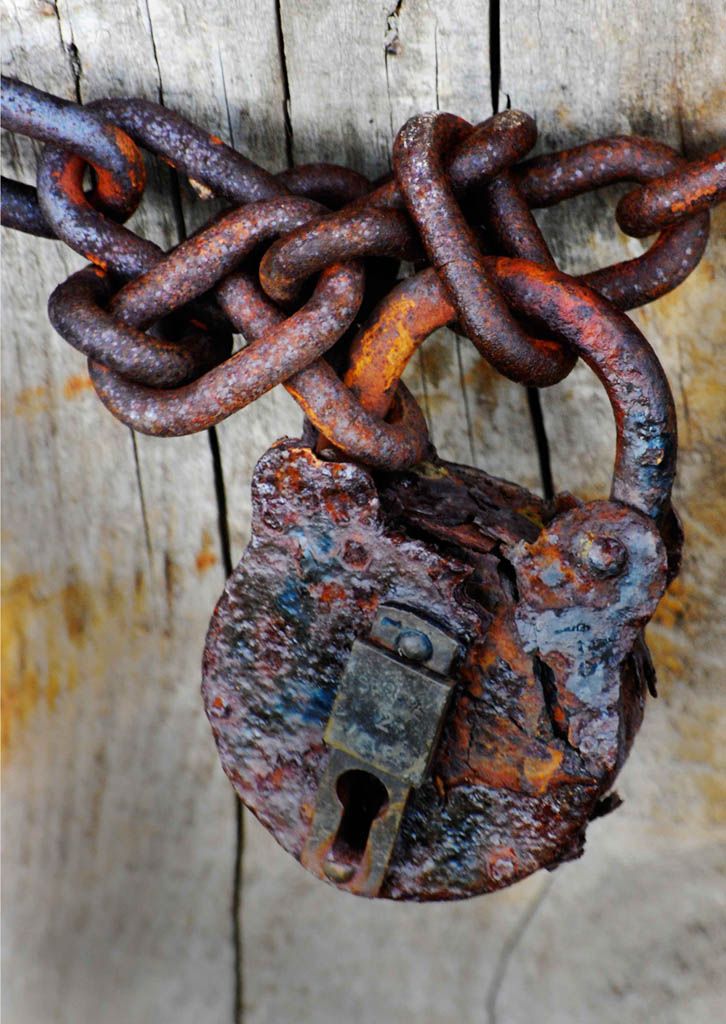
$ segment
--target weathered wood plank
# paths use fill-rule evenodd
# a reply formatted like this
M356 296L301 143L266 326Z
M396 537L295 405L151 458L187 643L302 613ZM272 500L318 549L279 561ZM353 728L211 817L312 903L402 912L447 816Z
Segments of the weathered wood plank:
M491 115L488 4L480 1L454 6L427 0L411 4L362 3L346 5L345 10L327 0L304 4L282 3L282 29L289 84L293 156L298 161L329 159L348 163L374 178L389 169L391 145L398 129L411 115L433 109L451 110L475 122ZM528 486L539 486L539 470L525 395L519 388L491 375L470 344L459 342L450 331L441 331L423 347L420 357L413 360L405 378L425 410L434 440L442 456L483 466L495 474L515 476Z
M286 155L285 93L277 29L277 11L274 2L211 5L195 0L167 4L150 0L149 19L163 102L208 128L271 171L284 167ZM249 538L250 510L249 485L255 462L280 434L297 435L302 418L296 405L280 387L217 428L227 506L226 512L231 559L235 564ZM238 960L244 955L246 912L240 908L241 878L235 877L236 892L230 894L230 907L236 920L235 1015L243 1013L242 963ZM201 203L186 181L179 181L183 229L187 234L196 229L223 204ZM180 33L201 34L211 45L200 45L189 52L189 62L178 60ZM239 872L244 850L245 827L240 819L236 868ZM235 822L242 809L240 805L225 811ZM217 765L221 785L228 785ZM236 800L229 788L230 801Z
M5 751L4 852L5 968L2 1000L9 1020L28 1021L198 1019L204 1013L230 1020L235 997L231 905L235 851L234 801L219 768L198 695L200 654L209 610L223 584L211 457L206 436L167 442L133 438L100 408L89 387L83 359L56 339L44 316L48 292L80 261L52 242L6 237L5 318L4 470L6 678L12 690L5 721L13 729ZM158 95L158 77L145 4L116 3L112 21L105 8L75 2L45 5L20 0L8 7L4 39L4 68L45 88L87 100L108 94ZM156 173L146 203L132 223L141 232L168 247L177 237L173 208L163 203ZM29 164L11 160L8 170L31 180Z
M247 830L244 901L246 1019L255 1024L294 1019L325 1022L417 1019L428 1022L454 1018L463 1022L479 1021L505 940L548 881L540 877L515 890L464 906L424 907L379 905L348 899L321 886L291 861L253 820ZM443 104L478 121L490 114L487 5L478 2L455 10L433 2L410 5L306 3L281 3L281 27L289 88L293 154L296 161L327 159L346 162L374 177L387 170L394 133L410 115ZM412 367L406 377L426 409L434 438L443 455L478 463L537 485L538 469L524 393L489 374L466 344L459 364L454 336L442 331L424 347L422 365ZM464 38L469 65L465 74L455 47ZM471 428L461 394L469 395Z
M245 0L232 5L189 0L166 3L150 0L149 19L154 42L154 51L164 103L208 128L272 172L286 167L286 97L277 27L278 12L272 0L260 4ZM273 441L282 435L298 436L303 419L296 405L281 386L217 428L225 475L232 560L237 562L248 540L250 516L249 483L255 463ZM185 232L192 233L223 204L201 202L186 181L179 182ZM200 44L185 52L187 58L179 61L180 38L188 34L199 36Z
M421 350L419 366L412 368L411 382L428 415L434 441L443 457L475 464L496 475L507 477L539 490L540 474L525 391L492 371L471 344L444 330L436 333ZM490 81L489 3L477 2L457 6L428 2L399 5L398 12L388 18L386 66L392 141L399 128L410 117L429 109L451 111L477 124L492 113Z
M725 564L718 543L723 515L723 399L718 388L719 349L725 337L720 280L726 261L722 210L714 217L710 247L698 270L676 292L631 315L664 361L676 398L680 428L679 471L675 497L686 528L687 545L683 573L666 598L648 633L660 679L661 700L649 707L644 728L618 786L627 803L615 816L591 830L586 858L558 874L551 897L532 924L501 988L497 1020L529 1021L532 992L546 1019L620 1021L645 1015L671 1021L711 1019L724 998L723 977L706 951L720 947L719 911L711 905L718 862L718 837L723 835L723 769L717 736L724 728L720 691L725 650L718 638L725 608L719 593ZM561 148L600 134L639 132L697 154L724 142L722 46L724 6L710 0L674 5L665 2L619 5L595 2L578 5L504 0L501 6L502 94L537 117L543 149ZM611 410L588 368L578 367L564 383L541 394L556 484L587 496L603 496L608 488L614 441ZM539 219L563 269L578 273L641 252L642 245L618 231L613 216L618 189L543 212Z

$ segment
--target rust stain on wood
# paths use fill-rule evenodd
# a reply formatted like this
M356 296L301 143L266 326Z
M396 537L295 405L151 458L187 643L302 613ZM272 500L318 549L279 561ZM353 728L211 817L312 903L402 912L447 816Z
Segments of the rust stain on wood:
M74 689L78 682L78 667L73 659L59 659L61 623L65 622L67 631L69 624L77 643L81 639L86 619L82 596L72 593L73 585L49 596L41 596L37 577L24 573L3 585L2 598L2 751L7 753L21 728L29 723L39 706L44 703L49 710L54 710L61 692ZM43 638L48 663L43 667L33 648L39 637Z
M67 378L63 387L63 392L64 398L69 399L78 397L93 387L92 383L87 373L71 375Z
M14 411L17 416L29 418L48 411L52 405L51 397L48 388L43 386L29 386L19 391L14 401Z
M44 385L34 385L21 389L15 397L13 407L14 414L19 417L30 419L49 412L57 407L57 403L55 399L55 388ZM86 373L69 375L63 383L60 392L65 400L77 399L93 389L92 383Z
M212 567L218 564L219 559L213 548L213 540L209 531L205 528L202 533L202 541L201 546L195 557L195 563L197 572L201 574L205 572Z
M117 581L100 578L97 586L90 587L70 568L67 582L60 588L48 591L38 574L19 574L2 584L2 723L1 748L5 757L42 708L54 712L62 698L75 690L82 679L90 682L101 677L118 647L129 643L129 636L118 630L118 619L129 604L135 621L143 621L146 594L143 575L137 575L134 586L127 591Z

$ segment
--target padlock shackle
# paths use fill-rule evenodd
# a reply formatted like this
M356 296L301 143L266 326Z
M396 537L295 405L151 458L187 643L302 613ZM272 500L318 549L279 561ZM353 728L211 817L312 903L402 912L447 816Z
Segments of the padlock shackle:
M593 290L562 273L521 259L485 257L486 265L514 311L535 321L577 351L602 382L613 409L617 433L616 452L611 497L657 519L667 510L675 472L677 441L675 407L665 373L653 349L630 319ZM349 367L344 380L367 411L385 417L407 362L430 333L455 321L457 315L434 269L428 269L398 284L377 308L351 346Z

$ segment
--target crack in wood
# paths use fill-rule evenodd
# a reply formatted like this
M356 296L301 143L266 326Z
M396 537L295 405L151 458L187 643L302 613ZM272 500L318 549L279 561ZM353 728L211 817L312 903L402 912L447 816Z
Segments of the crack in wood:
M285 151L287 167L291 168L294 162L293 143L293 130L291 112L291 97L284 35L281 0L275 0L275 19L281 80L283 92L283 119L285 134Z
M150 574L152 573L152 545L146 503L140 466L137 438L134 431L130 429L134 461L137 488L140 504L148 565Z
M67 15L68 27L70 31L70 41L66 42L62 17L59 9L57 0L53 0L51 6L53 14L56 20L61 47L67 57L72 78L76 102L82 103L81 79L83 72L82 64L79 51L74 39L73 29L70 14Z
M145 8L153 57L156 69L158 82L158 96L160 105L164 105L164 94L163 83L156 41L154 32L153 21L151 15L149 0L145 0Z
M550 448L544 418L539 390L535 388L527 388L527 399L531 423L535 441L543 496L547 499L554 497L554 486L550 455ZM500 0L490 0L489 9L489 33L491 100L493 115L499 112L501 84L501 19ZM506 109L511 109L511 96L506 93Z
M229 142L232 147L235 147L235 135L231 113L227 88L226 78L224 64L220 45L218 45L217 52L219 63L222 86L227 122L229 137Z
M233 954L233 1024L243 1024L244 1011L243 998L243 944L240 918L243 880L244 826L242 806L239 799L234 796L236 822L230 914L231 918L231 939ZM231 573L233 568L231 551L225 480L217 430L213 426L207 432L213 475L217 520L218 539L222 564L227 578ZM184 212L180 177L176 170L169 168L170 193L178 243L186 239L188 234ZM145 5L150 41L157 74L159 104L166 105L163 79L149 0L145 0ZM151 551L151 541L148 531L148 523L139 467L136 438L131 430L137 469L137 480L143 512L145 533L149 555ZM234 135L221 53L219 57L230 142L234 146Z
M543 497L548 500L552 499L555 493L551 462L549 441L544 420L540 393L537 388L526 388L530 416L535 439L539 464Z
M241 916L243 889L243 869L245 838L244 829L244 808L241 800L234 794L236 827L236 854L234 862L231 912L232 916L232 937L234 952L234 977L233 1024L243 1024L245 1015L244 1000L243 941Z
M491 102L493 115L499 112L499 95L501 79L501 44L500 21L500 0L490 0L489 5L489 55Z
M486 1016L487 1024L497 1024L497 1002L505 981L509 966L513 956L543 903L549 894L555 881L554 877L550 877L527 906L504 943L500 952L485 1001Z
M233 568L230 540L230 533L227 506L226 490L221 453L217 429L213 427L207 430L212 460L214 484L218 518L218 529L221 558L226 577L231 575Z
M396 133L393 118L393 108L391 92L389 69L389 56L396 56L400 50L399 25L398 21L402 6L404 0L398 0L395 6L386 14L386 29L384 35L384 60L385 78L389 112L389 121L390 141L392 146ZM389 152L389 170L390 168L390 150Z

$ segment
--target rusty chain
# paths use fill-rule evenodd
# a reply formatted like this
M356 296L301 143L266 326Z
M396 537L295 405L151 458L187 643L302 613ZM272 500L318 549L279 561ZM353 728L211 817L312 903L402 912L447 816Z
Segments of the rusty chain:
M429 442L423 414L399 378L410 356L432 330L449 323L506 377L530 387L546 387L566 378L578 356L577 337L596 308L628 310L665 295L688 276L703 254L708 239L709 208L726 197L726 149L691 163L667 146L639 137L613 137L525 160L538 137L534 120L511 109L473 126L451 114L427 113L407 121L393 143L393 175L377 186L347 167L313 163L272 175L214 136L160 105L139 99L112 99L81 106L3 77L2 127L45 143L38 165L37 188L2 179L2 224L65 243L91 262L55 289L49 301L50 321L63 338L88 357L91 380L102 402L123 422L144 433L171 437L212 426L282 383L325 441L365 463L392 469L411 465L425 456ZM617 204L616 220L624 232L638 238L659 233L644 255L572 279L559 271L531 211L623 180L637 183ZM146 176L140 148L156 155L190 180L198 192L226 200L232 207L167 253L124 226L143 196ZM416 274L396 283L400 260L414 264ZM241 334L247 345L232 353L232 334ZM89 192L83 189L89 167L93 181Z

